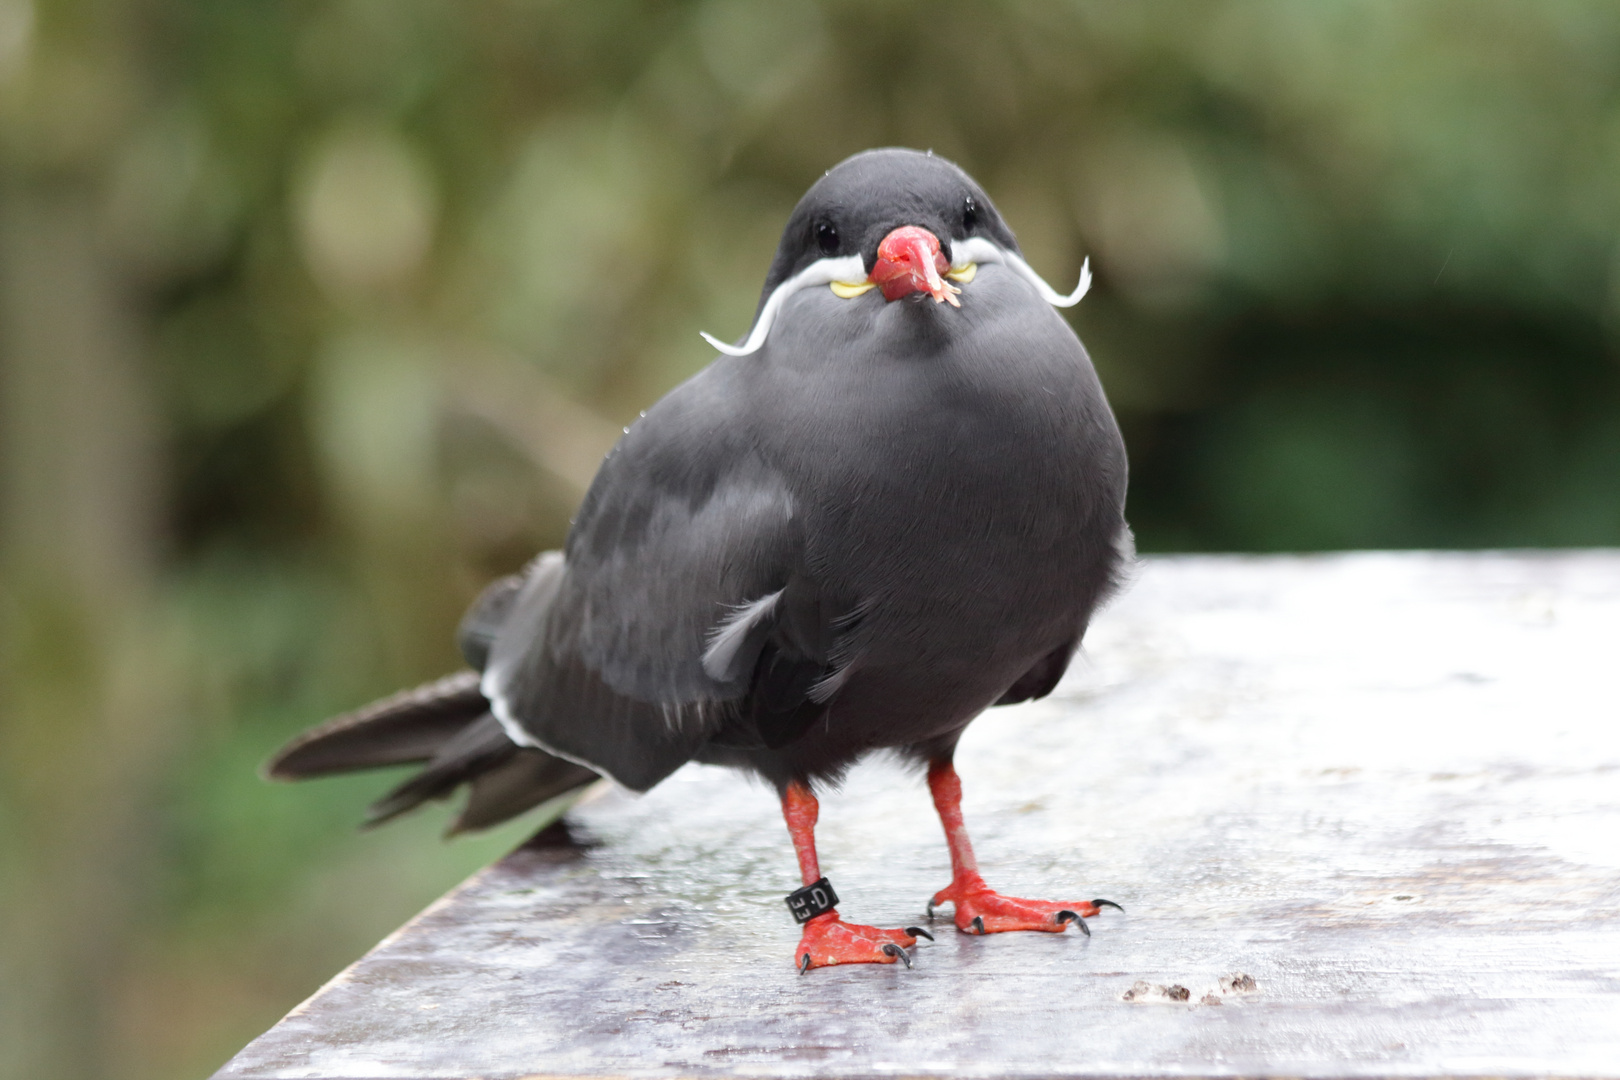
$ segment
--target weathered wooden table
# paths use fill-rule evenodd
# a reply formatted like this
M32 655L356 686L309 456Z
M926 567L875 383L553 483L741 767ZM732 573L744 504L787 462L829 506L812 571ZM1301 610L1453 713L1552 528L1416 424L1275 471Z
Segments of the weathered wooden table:
M1128 909L1092 920L1093 934L960 936L942 919L937 943L920 942L914 968L862 966L795 973L795 929L781 899L798 881L772 793L726 771L690 766L644 798L609 790L570 815L589 848L529 846L476 876L352 966L229 1063L219 1077L856 1076L1567 1076L1620 1078L1620 553L1579 553L1148 559L1133 588L1096 622L1084 657L1050 700L988 713L969 730L958 757L970 823L990 882L1020 895L1110 896ZM948 875L942 836L919 778L877 761L824 801L820 847L849 918L889 925L913 924Z

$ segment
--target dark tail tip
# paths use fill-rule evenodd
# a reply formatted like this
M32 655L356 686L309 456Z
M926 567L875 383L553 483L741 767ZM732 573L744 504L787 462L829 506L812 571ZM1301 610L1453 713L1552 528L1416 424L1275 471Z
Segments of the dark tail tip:
M300 734L273 755L259 770L267 780L289 781L384 766L430 761L455 736L487 711L488 705L479 688L479 674L466 671L393 695L337 717Z

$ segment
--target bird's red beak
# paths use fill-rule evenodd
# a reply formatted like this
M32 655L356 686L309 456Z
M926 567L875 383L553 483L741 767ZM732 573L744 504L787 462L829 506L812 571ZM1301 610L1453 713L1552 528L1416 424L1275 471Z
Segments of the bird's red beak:
M927 292L937 302L949 302L952 306L961 307L956 297L960 290L944 280L943 276L949 269L949 262L942 253L940 241L928 230L915 226L903 226L890 232L878 246L876 261L868 279L880 288L886 300L893 301L915 292Z

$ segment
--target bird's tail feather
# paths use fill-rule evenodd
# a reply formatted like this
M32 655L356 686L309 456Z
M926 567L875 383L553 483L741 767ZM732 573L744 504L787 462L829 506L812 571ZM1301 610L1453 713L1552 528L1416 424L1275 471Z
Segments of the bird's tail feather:
M449 830L451 834L490 827L597 779L593 771L536 749L513 744L490 712L476 672L462 672L411 690L404 691L328 721L300 735L269 760L264 771L268 777L286 781L399 764L426 763L426 767L380 798L368 810L365 827L381 824L430 800L448 797L464 783L470 787L467 803Z

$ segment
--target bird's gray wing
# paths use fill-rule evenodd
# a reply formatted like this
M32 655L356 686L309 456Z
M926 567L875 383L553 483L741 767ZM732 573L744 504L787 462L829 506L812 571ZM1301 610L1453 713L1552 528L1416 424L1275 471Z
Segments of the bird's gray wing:
M565 551L549 553L536 562L504 609L488 655L482 688L512 738L591 766L635 790L648 789L686 761L724 724L747 694L760 650L774 625L776 600L800 563L802 547L790 489L756 452L735 416L730 385L712 369L672 393L632 427L604 463L581 509Z

